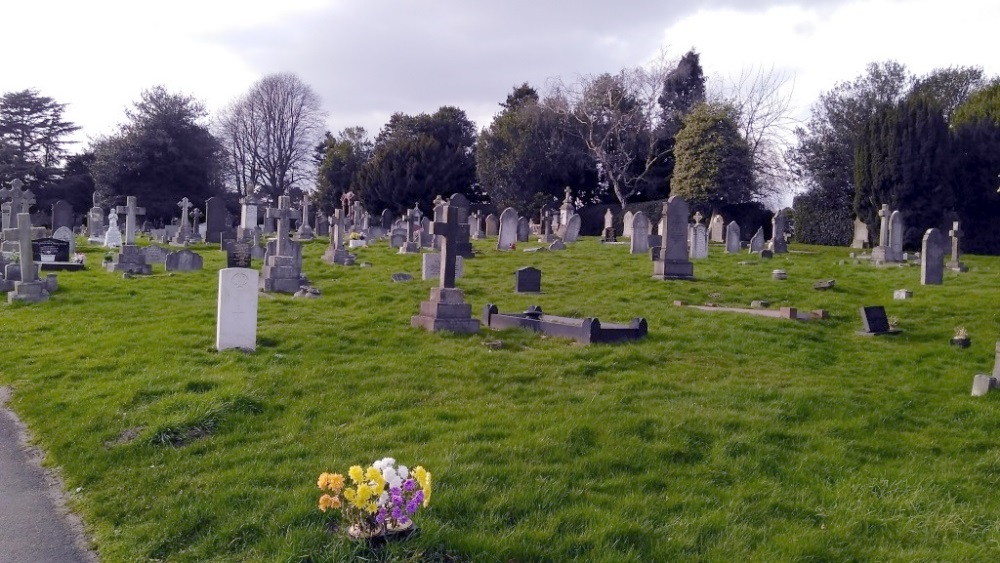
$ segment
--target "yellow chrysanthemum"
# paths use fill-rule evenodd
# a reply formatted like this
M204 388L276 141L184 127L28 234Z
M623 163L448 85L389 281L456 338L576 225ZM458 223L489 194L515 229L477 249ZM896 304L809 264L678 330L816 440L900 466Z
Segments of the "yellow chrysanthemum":
M363 480L364 477L362 468L359 466L352 466L349 470L349 475L352 480L355 484L360 484Z
M343 491L344 496L347 501L352 502L356 499L356 490L352 488L348 488Z
M358 497L366 501L371 498L373 491L371 487L367 484L363 484L358 486Z
M323 494L319 500L319 509L324 512L331 508L339 508L341 504L339 497Z
M337 477L341 477L340 478L341 485L343 482L342 476L324 472L319 477L317 484L318 488L322 490L326 490L329 489L335 492L339 492L339 490L335 490L334 484Z
M377 504L373 502L370 502L365 505L365 509L369 514L373 514L377 512L378 508Z
M339 474L332 474L329 479L328 484L329 488L335 493L339 494L343 489L345 482L343 475Z
M431 485L432 481L431 477L431 473L425 471L425 477L424 482L421 487L424 493L423 507L428 507L431 494L432 487Z

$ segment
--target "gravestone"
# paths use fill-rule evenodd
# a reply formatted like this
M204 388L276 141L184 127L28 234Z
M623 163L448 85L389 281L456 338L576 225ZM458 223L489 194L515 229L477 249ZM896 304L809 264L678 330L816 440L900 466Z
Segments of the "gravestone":
M572 214L565 225L565 230L562 238L563 242L569 243L573 243L577 241L581 227L582 220L580 214Z
M95 206L91 208L88 214L88 238L90 242L102 242L105 234L104 219L104 213L102 208L95 205Z
M113 209L109 212L108 219L108 226L105 235L103 245L106 248L116 248L122 246L123 243L121 233L118 227L118 219L116 211Z
M10 187L6 188L0 189L0 199L9 199L9 205L4 205L8 212L4 215L7 217L6 224L1 226L4 229L17 229L19 225L19 218L21 214L28 214L31 206L36 201L33 193L29 190L23 190L23 182L19 179L15 179L10 182Z
M731 221L726 228L726 253L737 253L741 251L741 231L739 226L736 221Z
M246 242L234 242L226 247L227 259L227 268L252 268L252 263L251 244Z
M424 253L422 256L422 280L431 280L440 278L441 255L438 253ZM456 260L455 276L457 280L464 276L464 258L457 256Z
M230 230L230 226L227 222L227 215L226 204L222 197L216 196L208 198L205 202L205 223L206 227L205 242L210 243L221 244L222 238L222 232ZM260 202L249 195L244 201L241 211L241 228L255 228L257 224L257 206Z
M42 238L33 240L30 247L33 260L37 263L42 265L44 270L44 265L50 263L69 263L71 255L69 245L66 241L54 238Z
M944 244L943 236L938 229L932 228L926 231L922 240L921 263L921 285L939 285L943 283L944 260Z
M573 203L572 189L568 185L565 189L565 197L559 213L559 225L567 225L570 219L575 213L575 207Z
M415 204L415 207L407 212L406 217L405 230L405 240L400 249L400 253L420 253L420 238L419 229L421 225L420 220L421 213Z
M460 237L462 232L468 233L468 227L460 223L460 207L450 204L440 206L431 227L432 234L441 237L441 270L439 287L432 289L429 300L421 303L420 314L411 317L411 326L423 328L430 331L439 331L444 330L462 333L474 333L479 331L479 321L471 317L471 305L464 302L463 291L455 287L457 256L456 239Z
M411 274L405 273L395 273L390 276L392 281L397 283L402 282L411 281L413 278Z
M788 253L785 235L787 228L787 221L785 215L784 210L779 210L774 216L772 220L772 234L771 249L774 254Z
M147 263L145 254L142 248L135 245L122 245L118 253L111 262L105 263L105 267L108 272L114 272L118 271L133 274L148 275L152 273L152 266Z
M170 251L164 247L156 245L150 245L143 248L143 252L146 262L150 264L159 263L164 263L167 255Z
M234 267L219 270L219 282L217 314L216 349L220 351L231 348L253 351L256 347L259 273L254 269Z
M513 207L507 207L501 214L499 220L498 237L497 250L509 250L515 246L518 239L517 233L519 221L518 213Z
M499 235L499 229L500 221L498 217L493 214L489 214L485 220L485 237L494 237Z
M858 334L867 335L872 335L891 334L899 332L898 330L891 328L884 307L880 306L864 306L860 308L863 325L863 330Z
M62 227L66 227L72 230L74 221L72 205L63 200L57 200L51 207L52 230L55 231Z
M710 218L709 229L709 233L710 241L713 242L721 243L725 242L725 225L723 217L719 214L715 214Z
M887 250L887 262L899 262L903 260L903 240L905 227L902 213L898 210L894 210L891 215L889 222L889 246Z
M314 222L316 226L315 233L318 236L324 237L329 236L329 224L327 216L321 211L317 211L314 218Z
M198 254L188 249L183 249L178 251L167 254L164 261L165 267L165 271L188 271L201 270L203 267L203 258Z
M693 277L693 266L688 257L687 238L689 210L685 201L679 196L673 195L663 205L663 216L661 220L661 228L662 246L658 260L654 262L654 277L658 279L688 279Z
M640 211L635 213L632 219L632 224L633 230L630 242L630 254L646 254L649 250L649 242L648 238L649 228L649 221L644 212Z
M872 249L871 258L875 264L881 264L889 261L891 253L888 246L889 242L889 218L891 214L888 204L883 204L878 213L880 219L879 238L878 245Z
M309 200L304 197L302 201L300 222L296 237L297 240L313 240L315 237L313 230L309 223L310 216L309 215Z
M327 263L343 265L353 265L355 261L355 256L346 250L343 243L345 232L345 221L342 209L336 209L330 221L331 228L330 237L330 243L323 257Z
M614 215L610 208L606 210L604 217L604 226L603 231L607 232L608 229L612 229L612 236L613 238L614 220Z
M708 257L708 230L705 225L698 223L693 226L691 238L690 255L691 259L703 259Z
M117 220L117 214L126 214L125 235L124 244L132 245L135 244L135 234L136 230L137 216L141 216L145 215L145 208L137 206L137 198L134 196L129 196L126 198L127 206L118 206L116 209L116 222Z
M465 258L470 258L474 257L474 253L469 234L469 201L463 194L453 194L447 204L457 209L457 220L460 225L464 225L466 228L453 235L455 237L454 250L457 256L461 256ZM435 209L435 222L444 221L444 206ZM438 239L438 248L440 248L442 240ZM439 219L438 211L442 214ZM431 231L433 235L433 227Z
M384 230L388 232L392 229L393 220L391 211L388 209L384 209L381 215L380 225Z
M633 235L633 225L634 215L632 211L626 211L623 218L623 237L631 238Z
M290 207L290 198L286 196L279 196L278 208L269 208L266 213L268 217L277 220L277 236L273 243L274 253L268 253L265 259L265 263L262 267L259 282L260 289L266 292L296 293L305 282L301 275L301 263L298 257L301 252L301 246L289 239L289 222L298 212Z
M862 249L867 247L869 243L869 232L868 227L860 218L856 217L854 221L854 235L853 233L851 248Z
M20 249L19 252L20 280L14 282L14 289L7 294L9 304L15 301L32 302L42 302L48 299L49 293L45 282L38 280L37 269L33 259L30 216L28 212L17 213L17 225L16 232ZM12 184L19 188L19 181L15 180Z
M240 201L241 205L240 231L237 238L240 240L248 240L250 236L247 231L256 230L258 229L259 216L258 211L262 202L252 194L245 197ZM209 209L207 221L210 227L214 225L213 220L214 213ZM207 242L214 242L211 238L207 238ZM211 237L211 228L207 236ZM208 200L205 207L208 209Z
M181 216L178 230L170 244L185 246L191 237L191 228L189 224L189 218L190 208L194 205L185 197L177 204L181 211Z
M517 242L528 242L530 239L531 230L530 225L530 221L525 217L519 217L517 225Z
M565 244L562 240L557 239L551 243L548 247L548 251L557 251L564 250L567 248ZM576 217L576 215L573 216Z
M553 242L557 237L553 231L553 217L554 213L551 209L545 208L540 211L540 226L541 230L538 242L547 244Z
M515 293L540 293L541 273L539 269L532 267L524 267L515 271Z
M61 226L53 232L52 238L61 240L67 243L69 257L72 258L76 252L75 242L76 244L76 238L73 232L69 227Z
M960 261L960 249L959 244L960 238L965 234L960 229L960 224L957 220L952 223L952 229L948 232L951 239L951 254L950 259L946 264L949 269L958 272L964 272L968 270Z
M749 247L749 253L756 253L765 249L766 243L764 232L762 227L759 227L758 229L750 240Z
M201 218L205 215L203 213L199 208L194 208L191 212L192 226L189 235L189 242L203 242L205 233L206 226L200 223Z

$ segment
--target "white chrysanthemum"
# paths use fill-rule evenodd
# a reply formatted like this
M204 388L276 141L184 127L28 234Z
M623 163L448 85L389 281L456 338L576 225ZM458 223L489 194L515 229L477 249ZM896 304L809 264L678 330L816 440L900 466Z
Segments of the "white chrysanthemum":
M383 492L379 497L377 503L379 507L386 507L389 503L389 492Z
M409 471L407 467L402 465L400 465L397 471L400 477L404 480L409 478Z

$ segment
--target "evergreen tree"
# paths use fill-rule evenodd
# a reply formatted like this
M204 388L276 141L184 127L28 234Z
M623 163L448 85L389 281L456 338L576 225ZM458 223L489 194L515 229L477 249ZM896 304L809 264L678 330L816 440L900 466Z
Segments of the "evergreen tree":
M6 185L15 178L23 181L25 189L33 190L36 196L42 196L46 187L59 178L62 161L66 155L67 137L79 129L76 125L63 119L65 104L59 104L49 97L43 96L36 90L29 89L21 91L5 93L0 99L0 185Z

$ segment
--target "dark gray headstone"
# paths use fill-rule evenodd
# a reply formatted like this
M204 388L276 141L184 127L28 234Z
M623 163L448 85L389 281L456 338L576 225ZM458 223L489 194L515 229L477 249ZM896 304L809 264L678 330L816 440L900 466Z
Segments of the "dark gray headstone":
M143 249L145 257L147 263L151 264L156 263L163 263L169 251L163 247L155 245L149 245Z
M888 333L890 329L887 315L883 306L867 306L860 309L863 325L863 332L871 334L877 334Z
M251 249L252 243L246 242L231 242L227 248L227 268L251 268L252 257L252 253Z
M61 227L67 227L72 229L74 221L73 218L73 208L69 203L63 200L59 200L51 206L52 222L52 231L54 232Z
M395 273L391 275L392 282L401 282L410 281L413 279L412 275L405 273Z
M198 254L188 249L183 249L178 251L169 253L166 257L164 262L166 271L186 271L201 270L203 267L203 258Z
M209 198L205 203L206 211L205 220L206 230L205 241L211 243L221 243L221 232L230 230L226 220L227 214L225 202L222 198L217 196Z
M515 291L518 293L540 293L541 271L533 267L525 267L518 269L515 273Z
M54 238L44 238L33 240L31 244L33 260L37 263L56 262L69 262L70 258L70 245L66 241Z

